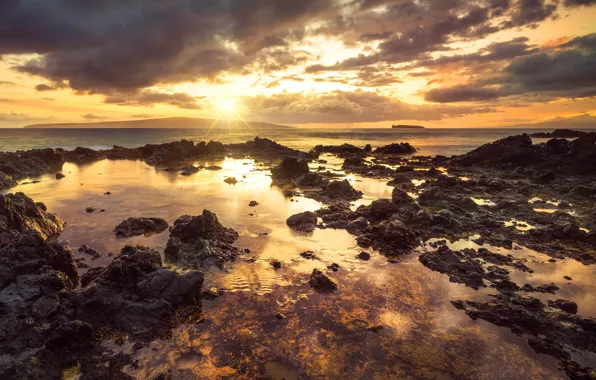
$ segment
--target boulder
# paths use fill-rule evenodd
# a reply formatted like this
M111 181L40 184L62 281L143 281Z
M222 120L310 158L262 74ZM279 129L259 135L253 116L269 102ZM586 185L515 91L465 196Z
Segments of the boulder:
M307 211L305 212L296 214L291 216L287 219L286 224L292 229L304 232L313 232L318 222L317 215L313 212Z
M193 268L200 268L215 265L221 267L227 262L232 260L241 252L231 244L238 238L238 233L232 229L224 227L219 221L216 215L208 210L204 210L201 216L191 216L185 215L178 218L170 228L170 236L165 251L165 257L166 261Z
M326 185L324 185L320 193L321 196L334 200L341 199L339 200L351 201L356 200L362 197L362 192L354 189L351 185L348 180L344 180L340 181L333 181Z

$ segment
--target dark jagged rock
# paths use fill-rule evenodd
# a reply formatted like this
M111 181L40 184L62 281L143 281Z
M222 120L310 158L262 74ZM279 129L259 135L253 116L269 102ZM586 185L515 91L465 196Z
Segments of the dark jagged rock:
M304 232L313 232L318 222L317 215L313 212L308 211L301 213L290 216L285 223L292 229Z
M575 314L577 314L578 310L578 306L575 302L567 300L559 299L555 300L557 301L549 301L548 304L550 307L554 307L564 311L568 313Z
M17 185L18 181L28 177L34 177L39 176L52 170L60 170L64 161L63 155L60 150L48 149L34 149L28 151L6 152L0 152L0 190Z
M317 145L313 150L314 152L319 153L331 153L340 155L343 154L349 154L362 153L366 151L353 145L345 143L341 145L326 145L328 146L321 145Z
M249 203L249 207L255 207L259 205L259 203L258 202L253 200L254 201L250 201Z
M45 205L38 205L30 198L23 193L19 192L20 193L0 195L0 247L2 242L2 237L7 230L11 230L20 233L25 233L33 231L39 233L44 240L51 238L56 238L62 231L64 227L64 223L60 218L55 215L45 211Z
M401 222L397 220L387 222L383 222L378 225L369 227L364 234L358 237L357 241L358 245L364 248L371 247L390 257L395 257L409 253L415 248L420 245L420 241L415 233Z
M588 135L595 132L589 132L579 131L567 129L557 129L552 132L541 132L530 134L531 137L538 138L560 138L564 139L571 138L576 138Z
M337 290L338 286L337 282L318 269L314 269L310 277L309 282L310 286L318 292L321 293L331 293Z
M426 252L419 256L419 261L430 269L448 275L451 282L462 283L471 288L478 289L485 286L484 280L491 282L500 292L512 292L521 290L518 286L509 279L509 272L500 266L506 266L527 272L532 272L522 261L509 256L502 255L491 252L485 248L481 248L477 251L473 249L465 249L461 251L454 251L450 249L445 245L441 245L435 252Z
M285 157L282 161L278 166L271 169L273 179L278 181L291 180L297 179L306 174L310 171L307 161L293 157Z
M379 199L374 201L368 206L360 206L357 211L358 215L363 215L366 219L372 222L376 222L389 219L392 215L396 214L400 210L398 206L389 199Z
M356 200L362 197L362 192L357 190L352 187L348 180L343 180L341 181L333 181L326 185L324 185L321 191L318 195L323 198L328 198L332 200L340 200L351 201Z
M392 194L392 202L400 208L404 208L413 212L417 212L420 210L420 206L416 202L408 193L398 188L394 188Z
M596 320L589 318L583 318L569 312L552 312L538 299L525 296L496 294L489 302L473 301L453 301L454 307L464 311L472 319L482 319L495 325L509 328L516 334L529 336L528 344L537 352L549 355L557 359L571 379L589 379L593 369L582 367L572 359L567 349L569 348L591 352L596 352Z
M196 155L195 145L192 141L184 140L162 144L153 147L153 152L151 156L145 160L147 164L154 166L159 166L177 162L181 162Z
M79 252L84 253L91 256L94 260L101 257L102 255L100 252L93 248L89 247L85 244L82 244L78 249Z
M238 233L232 229L224 227L219 221L216 215L208 210L204 210L201 216L180 216L170 228L170 235L165 252L166 261L193 268L199 268L214 265L221 267L227 262L232 260L241 252L231 244L238 238Z
M235 177L228 177L224 179L224 182L230 184L234 185L239 182L238 181Z
M59 172L58 171L55 175L55 178L59 180L65 178L65 175Z
M371 256L368 252L363 251L359 253L358 258L365 261L369 260Z
M85 286L70 296L65 305L66 313L70 318L84 321L94 326L105 326L115 330L135 334L143 334L157 328L172 315L175 307L199 302L204 275L198 271L189 271L181 274L162 267L159 253L146 247L138 246L126 246L107 267L95 270L85 281Z
M296 183L297 186L302 187L322 187L329 182L318 173L309 172L300 177Z
M452 159L450 163L460 166L483 165L503 165L510 163L518 166L521 165L525 166L535 163L539 160L539 154L532 149L532 139L526 134L511 136L482 146L464 155Z
M406 155L413 154L418 150L406 142L407 143L400 142L402 143L395 143L382 147L377 148L374 152L376 154L399 155Z
M309 160L313 158L312 156L307 153L292 149L266 138L255 137L254 141L248 141L242 144L230 144L226 145L227 152L236 153L247 154L252 157L260 159L278 159L284 157L294 157Z
M121 238L125 238L142 235L148 236L162 232L168 228L168 223L164 220L160 218L142 218L128 218L115 227L114 232L117 237Z

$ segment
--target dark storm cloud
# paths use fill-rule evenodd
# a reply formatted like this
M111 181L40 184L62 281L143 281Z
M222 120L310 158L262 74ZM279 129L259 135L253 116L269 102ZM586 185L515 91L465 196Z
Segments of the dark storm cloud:
M422 60L416 63L413 67L426 67L441 66L452 63L463 62L467 65L476 63L495 62L513 59L517 57L531 54L537 51L536 45L528 45L529 38L524 37L520 37L509 41L492 43L485 47L480 49L475 53L459 55L444 56L436 59L428 60Z
M283 93L269 96L259 96L243 99L242 104L250 110L253 117L263 118L271 122L291 124L310 123L337 123L414 120L440 120L446 117L456 117L476 113L483 113L492 111L491 109L471 107L432 105L412 105L373 92L361 91L348 92L340 91L315 94Z
M369 54L362 54L327 66L316 64L308 67L305 73L340 70L352 70L382 62L391 64L412 63L419 61L429 61L432 53L450 50L449 44L453 42L475 40L480 39L499 31L527 26L534 26L548 19L556 18L559 7L559 0L480 0L471 2L455 0L422 0L418 1L406 0L382 1L359 1L364 12L344 15L328 22L319 29L321 33L341 35L346 44L357 44L361 42L380 41L376 51ZM503 46L499 48L524 48L523 41L517 45ZM367 10L382 4L386 4L386 10ZM500 54L506 59L506 51L496 51L495 56Z
M546 98L580 98L596 96L596 44L594 44L596 33L576 38L559 46L553 50L547 49L529 55L519 56L514 59L495 75L484 77L465 85L433 89L426 93L425 98L429 101L444 103L452 102L489 100L514 95L538 96L542 102Z
M101 93L108 94L118 91L126 93L160 84L215 78L223 72L239 72L245 67L254 63L263 49L286 46L284 38L298 38L301 31L290 33L291 28L303 29L306 22L324 14L335 6L335 0L278 1L274 0L230 0L226 1L190 0L147 1L119 0L63 0L49 1L7 0L0 5L0 54L19 53L42 53L40 57L18 66L17 71L43 77L53 82L65 82L78 93ZM284 57L271 53L266 60L284 69Z

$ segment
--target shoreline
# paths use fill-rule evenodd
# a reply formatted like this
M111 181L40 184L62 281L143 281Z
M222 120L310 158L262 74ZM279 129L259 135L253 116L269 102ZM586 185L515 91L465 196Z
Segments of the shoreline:
M392 144L375 149L350 145L316 146L309 153L288 148L268 139L257 139L241 144L183 141L132 148L115 147L101 152L79 147L73 150L47 149L15 153L0 153L0 184L7 190L26 178L57 172L65 162L83 166L104 160L142 161L155 170L182 178L217 169L211 162L226 157L254 161L256 172L271 172L271 186L282 190L286 197L319 201L321 209L299 212L287 219L285 228L307 236L318 231L346 231L355 238L358 248L397 263L415 252L424 267L470 289L491 289L493 296L489 301L451 299L453 310L509 329L528 340L530 350L553 357L571 379L588 375L592 369L580 365L567 354L567 347L594 353L596 339L595 318L581 317L582 305L570 300L543 298L559 292L562 285L537 282L518 283L518 278L525 278L540 265L514 254L522 246L549 257L555 262L573 260L587 266L596 263L595 177L596 134L581 135L574 140L553 139L537 145L525 134L496 141L459 156L419 156L411 144ZM0 251L16 253L25 248L18 243L26 236L37 236L35 264L20 265L18 256L9 256L8 266L15 274L7 279L8 286L31 286L12 280L26 276L36 279L35 286L56 275L67 275L71 283L63 282L58 289L43 289L44 300L66 293L67 297L56 301L60 311L49 319L54 321L38 347L50 346L69 351L68 360L54 363L58 372L79 359L87 372L101 371L101 362L81 358L102 349L98 346L71 342L73 332L94 340L126 334L129 340L146 343L183 323L199 323L203 300L222 298L220 291L203 288L204 274L250 256L244 247L235 244L240 235L209 212L176 219L169 229L164 264L152 248L125 248L105 267L83 273L83 286L78 288L79 269L68 247L57 242L64 223L23 194L3 195L0 212L7 221L0 244ZM342 294L343 269L330 266L303 279L316 294ZM124 296L121 306L132 307L128 299L140 299L149 302L142 309L145 315L130 325L117 310L106 308L107 320L95 320L93 304L107 304ZM370 204L351 207L364 196L347 177L379 181L393 187L391 197L373 200ZM121 227L122 234L164 231L162 221L132 220ZM165 284L162 292L148 292L144 284L156 280ZM451 244L462 239L473 242L475 248L458 248ZM340 170L331 167L326 155L339 159ZM118 373L135 354L109 370ZM192 284L185 288L165 292L176 283ZM136 273L134 281L121 276L129 271ZM497 248L507 250L511 255L496 254ZM34 304L24 300L23 308L32 308ZM383 329L371 324L365 330ZM179 265L190 272L175 271Z

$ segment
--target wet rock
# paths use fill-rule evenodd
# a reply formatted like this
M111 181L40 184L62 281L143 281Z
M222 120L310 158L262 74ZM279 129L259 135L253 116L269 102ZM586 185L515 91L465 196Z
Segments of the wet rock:
M183 161L189 158L196 156L197 152L195 149L195 145L192 141L184 140L180 141L148 146L152 151L152 155L144 161L149 165L156 166L160 166Z
M281 313L276 313L276 318L279 320L283 320L288 318L283 314Z
M410 210L414 212L418 212L420 210L420 206L416 202L407 192L398 188L394 188L392 194L392 202L399 207L403 207Z
M270 263L271 266L275 269L281 269L282 265L282 263L278 260L272 260Z
M296 183L297 186L302 187L320 187L325 185L328 181L319 174L317 173L308 173L300 177Z
M577 314L578 310L578 306L575 302L567 300L559 299L555 300L557 301L549 301L548 304L550 307L554 307L562 310L568 313L575 314Z
M365 261L369 260L371 256L368 252L363 251L359 253L358 258Z
M363 153L364 149L359 148L353 145L345 143L341 145L329 145L325 146L321 145L317 145L313 150L318 153L346 154Z
M115 227L114 232L118 238L125 238L142 235L148 236L162 232L168 228L168 223L164 220L160 218L146 218L143 217L139 218L128 218Z
M181 168L180 169L181 173L179 173L183 176L189 176L198 172L202 169L193 165L188 165L190 166L185 166Z
M84 210L88 213L92 213L96 211L97 209L93 207L88 207Z
M259 203L258 202L253 200L254 201L250 201L249 203L249 207L255 207L259 205Z
M65 175L59 172L55 174L55 178L59 180L66 177L65 176Z
M371 247L378 250L385 255L392 257L398 256L409 253L415 248L420 245L420 241L416 234L411 229L407 227L401 222L397 220L389 222L385 222L373 227L369 228L366 233L357 238L358 245L364 248Z
M291 228L298 231L307 232L313 232L318 222L317 215L313 212L307 211L302 213L301 213L290 216L286 221L286 224Z
M448 275L451 282L462 283L472 288L477 289L484 287L483 279L486 271L478 261L470 259L461 252L450 250L447 246L442 246L435 252L430 252L424 253L419 257L419 261L424 265L430 269Z
M534 285L529 284L525 284L522 288L523 291L530 292L535 292L546 293L555 294L559 289L559 287L554 284L542 284L534 286Z
M377 148L374 152L376 154L401 155L414 154L417 150L408 143L402 143L395 143L382 147Z
M309 280L310 286L318 292L321 293L332 293L338 289L338 285L336 281L325 274L318 269L314 269Z
M362 197L362 192L354 189L351 185L348 180L344 180L340 181L335 181L331 182L323 187L320 193L321 196L334 200L341 199L341 200L350 201L356 200Z
M340 267L339 264L335 263L333 263L329 265L328 264L327 269L331 270L335 272L339 271Z
M28 177L36 177L48 172L53 169L58 171L64 162L63 154L61 150L47 149L33 149L35 150L11 152L0 152L0 190L6 188L14 186L21 180Z
M89 247L85 244L82 244L78 249L79 252L89 255L94 259L100 258L102 255L101 253L93 248Z
M232 229L224 227L219 221L216 215L208 210L204 210L201 216L191 216L185 215L178 218L170 228L170 236L165 251L165 261L194 268L199 268L214 265L221 267L225 263L234 259L241 252L231 244L238 238L238 233Z
M596 320L589 318L582 318L572 313L562 312L551 312L540 300L531 297L514 295L494 295L489 302L473 301L458 301L456 306L473 319L482 319L498 326L509 327L515 334L529 336L528 344L537 352L553 356L572 378L589 378L584 376L591 370L587 368L582 368L575 362L570 359L570 354L566 351L567 347L577 350L596 352ZM582 376L574 377L581 372Z
M399 207L389 199L379 199L374 201L368 206L360 206L357 211L359 215L360 214L364 216L368 220L372 222L380 221L389 219L393 215L399 211Z
M256 137L252 140L241 144L230 144L226 145L226 150L230 152L245 155L249 155L252 157L262 159L277 159L290 156L309 160L313 157L310 154L289 148L269 139Z
M350 222L349 223L345 228L349 233L355 235L359 235L363 233L368 228L369 224L369 222L364 217L360 217Z
M300 252L300 256L306 259L309 259L313 260L318 259L317 255L312 251L306 251L301 253Z
M224 182L230 184L236 184L238 182L236 178L234 177L228 177L224 179Z
M306 174L310 171L307 161L293 157L285 157L282 161L278 166L271 169L273 179L279 181L289 180L293 179L297 179Z
M18 233L38 232L44 240L56 238L61 233L64 228L64 223L60 218L53 214L47 212L44 204L37 204L30 198L23 193L19 192L14 194L0 194L0 247L2 242L2 236L11 231Z
M146 247L138 246L126 246L106 268L97 268L87 281L85 286L70 296L64 306L68 315L96 326L108 326L113 330L136 334L146 333L157 328L172 316L175 306L194 303L200 303L199 298L203 281L203 273L196 271L189 271L181 274L162 267L159 253Z

